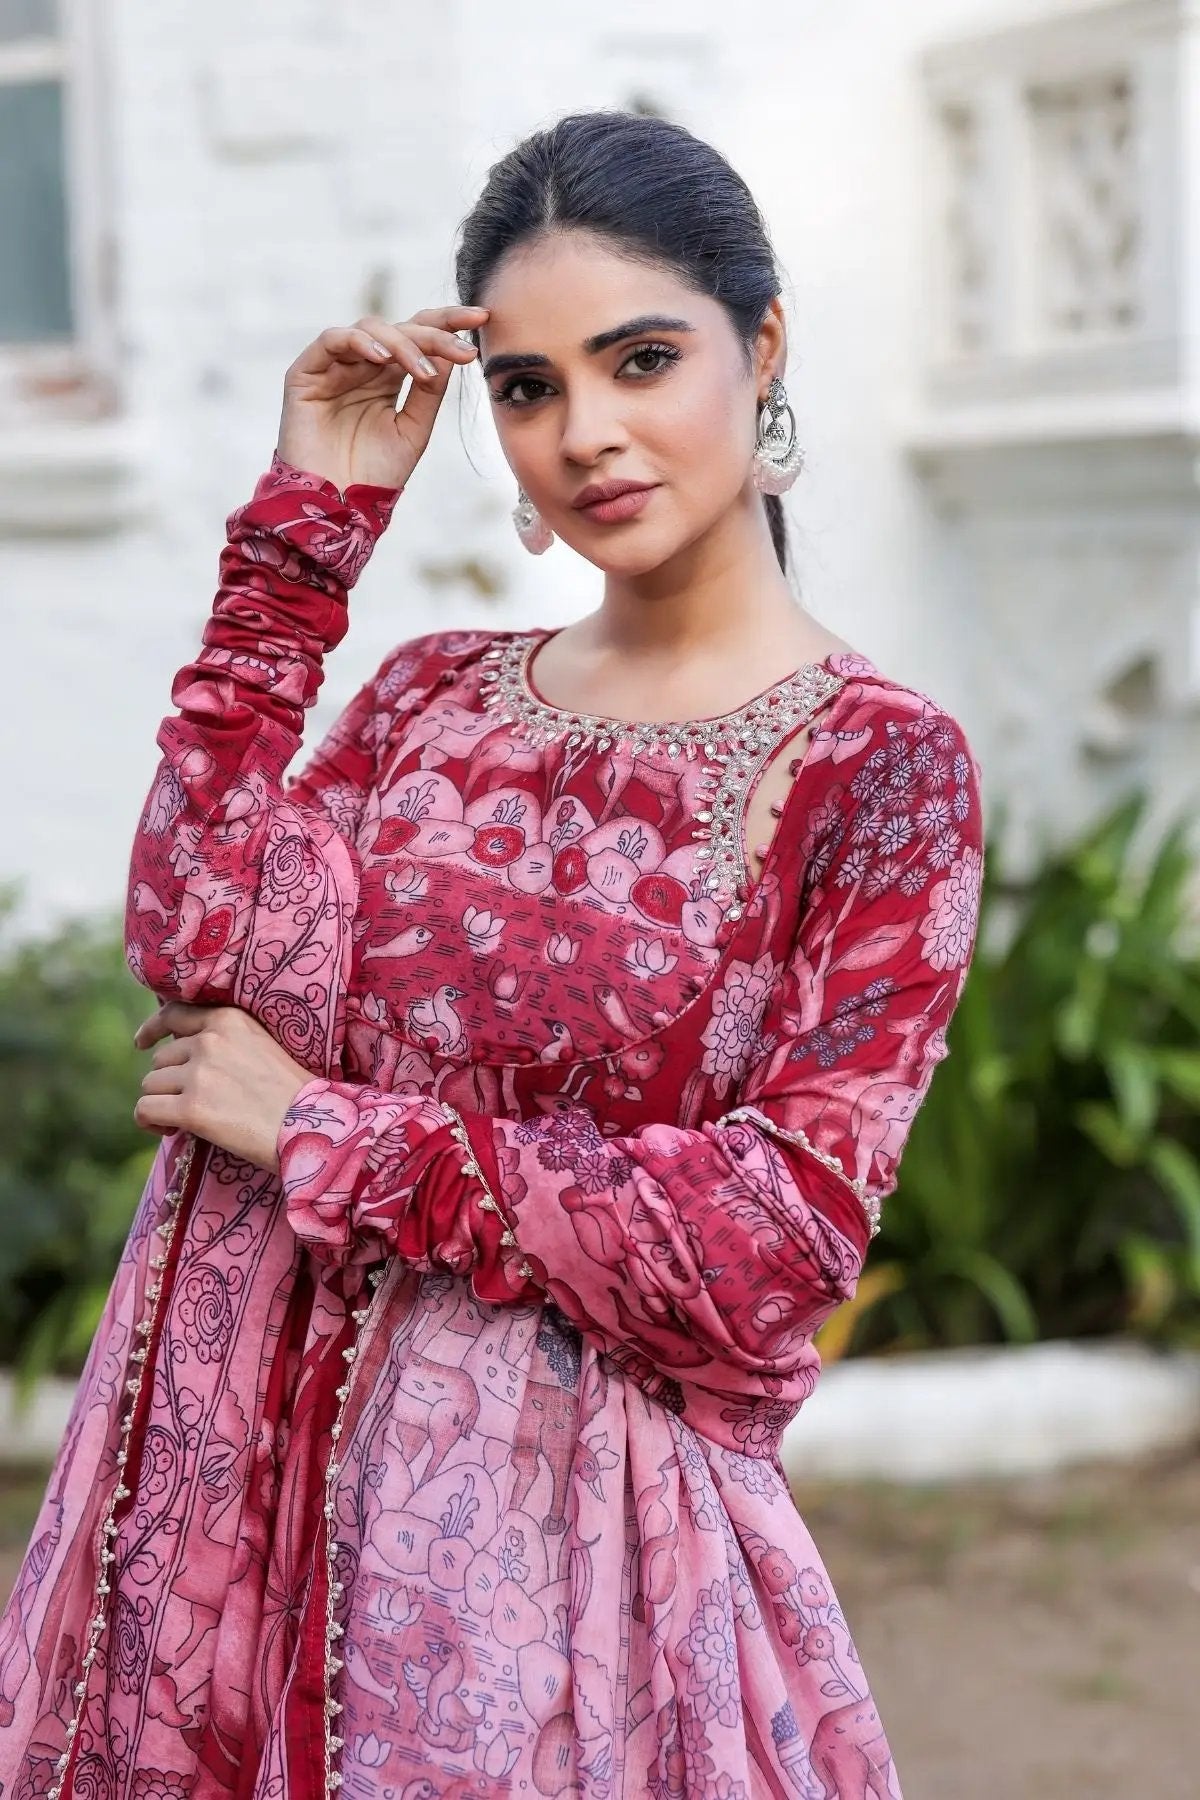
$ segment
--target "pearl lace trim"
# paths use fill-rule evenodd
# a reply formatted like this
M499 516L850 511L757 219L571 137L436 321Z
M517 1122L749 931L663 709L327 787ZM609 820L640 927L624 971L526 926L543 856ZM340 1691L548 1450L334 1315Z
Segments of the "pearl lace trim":
M342 1548L336 1538L334 1484L341 1467L338 1458L346 1405L351 1391L351 1367L357 1359L362 1335L378 1295L378 1290L391 1266L391 1260L383 1268L370 1271L367 1278L373 1290L369 1305L351 1311L356 1327L354 1341L341 1353L348 1366L345 1379L335 1392L339 1405L331 1430L331 1449L324 1473L325 1499L323 1508L327 1573L324 1667L325 1789L329 1794L342 1786L343 1776L334 1767L334 1758L346 1740L334 1730L334 1723L344 1706L332 1694L333 1677L344 1667L344 1661L336 1655L334 1646L344 1635L344 1626L335 1618L336 1606L344 1591L344 1584L335 1578L336 1559Z
M161 1271L166 1266L168 1250L176 1228L179 1205L196 1150L196 1140L193 1136L180 1154L164 1197L166 1215L154 1229L163 1239L163 1251L151 1258L149 1267L159 1272L144 1294L151 1311L135 1326L135 1335L144 1341L129 1353L128 1363L134 1366L135 1373L126 1377L124 1387L130 1398L128 1411L121 1422L121 1441L116 1455L117 1477L108 1499L98 1537L99 1572L94 1589L97 1605L88 1627L88 1646L82 1658L83 1675L74 1685L75 1711L66 1728L67 1747L55 1763L58 1780L46 1790L46 1800L59 1800L67 1784L67 1772L86 1700L91 1671L108 1618L109 1568L116 1558L112 1543L120 1528L114 1516L118 1503L129 1498L133 1490L124 1483L124 1471L128 1456L128 1444L142 1388L149 1343L158 1324L162 1286Z
M535 746L565 737L568 750L581 745L603 752L618 744L629 744L635 753L704 759L710 764L696 788L702 804L693 838L704 841L696 860L710 865L703 876L703 891L717 898L746 897L750 882L742 843L743 812L755 779L781 743L845 685L845 680L819 663L806 664L736 711L710 720L635 722L571 712L550 706L534 693L528 677L529 662L544 639L538 634L519 634L483 653L482 704L505 722L517 725ZM726 917L741 918L743 906L733 905Z
M868 1193L865 1181L848 1176L839 1160L813 1143L803 1130L783 1128L753 1106L743 1105L728 1111L717 1120L718 1126L725 1126L732 1122L741 1120L752 1124L783 1140L796 1143L812 1155L847 1185L859 1201L868 1219L870 1237L874 1238L881 1231L881 1203L879 1198Z
M450 1123L451 1133L459 1145L463 1155L462 1172L473 1176L484 1191L479 1203L482 1209L495 1212L502 1222L501 1244L515 1245L517 1240L512 1224L497 1201L472 1148L468 1134L460 1113L446 1102L440 1102L442 1109ZM534 1271L527 1260L522 1260L518 1272L524 1278L533 1278Z

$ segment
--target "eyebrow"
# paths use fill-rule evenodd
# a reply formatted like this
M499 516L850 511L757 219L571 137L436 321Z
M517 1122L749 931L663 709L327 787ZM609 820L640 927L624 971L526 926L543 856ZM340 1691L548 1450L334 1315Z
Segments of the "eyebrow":
M639 316L582 341L585 352L594 355L628 338L655 331L692 332L696 328L687 320L662 314L651 314ZM485 379L514 370L550 365L551 359L542 353L527 353L515 352L499 354L487 359L481 371Z

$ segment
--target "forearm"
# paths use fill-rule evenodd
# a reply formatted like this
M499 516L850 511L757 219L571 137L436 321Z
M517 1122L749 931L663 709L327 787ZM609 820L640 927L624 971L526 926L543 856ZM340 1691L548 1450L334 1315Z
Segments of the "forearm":
M305 711L315 704L325 657L346 635L348 593L398 499L398 490L352 487L341 497L329 482L290 467L276 456L248 502L229 517L218 590L197 657L177 673L170 694L178 710L162 720L156 739L162 753L134 838L129 865L125 948L132 971L161 997L218 1001L226 998L252 900L269 857L311 860L301 879L314 895L325 884L321 856L329 837L321 822L299 834L290 811L280 817L282 778L301 741Z
M409 1267L468 1275L478 1296L495 1302L535 1298L542 1290L532 1262L524 1256L494 1195L494 1174L476 1162L461 1116L452 1108L426 1096L397 1096L364 1084L315 1078L296 1094L280 1128L275 1151L290 1221L298 1236L319 1259L340 1264L362 1264L398 1255Z
M359 1084L315 1081L298 1095L279 1135L279 1166L293 1226L317 1254L341 1261L390 1256L467 1273L481 1298L524 1299L546 1294L585 1333L614 1349L629 1346L659 1369L710 1385L789 1370L821 1320L853 1293L869 1236L866 1216L846 1181L813 1157L741 1122L692 1130L655 1124L625 1138L602 1139L584 1109L527 1122L456 1113L425 1098L396 1097ZM511 1248L500 1243L504 1223L513 1232ZM459 1126L459 1137L450 1136L448 1113Z
M177 769L198 749L204 754L205 772L189 772L188 800L199 818L221 806L254 750L254 767L277 784L301 741L305 712L315 703L323 675L323 659L344 639L348 624L348 594L388 523L401 490L360 486L339 495L332 483L293 468L275 455L249 501L230 515L219 565L219 584L198 657L175 676L170 697L178 711L164 719L156 737L167 761Z

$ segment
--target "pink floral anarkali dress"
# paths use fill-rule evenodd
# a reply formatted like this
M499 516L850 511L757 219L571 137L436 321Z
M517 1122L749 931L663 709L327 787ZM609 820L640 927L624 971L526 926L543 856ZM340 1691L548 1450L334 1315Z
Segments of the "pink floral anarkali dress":
M818 1380L814 1329L852 1294L911 1122L941 1057L974 944L983 858L978 767L955 719L855 654L804 667L725 718L643 727L563 714L541 699L528 668L547 631L441 631L400 643L295 778L286 775L327 654L347 630L347 598L400 491L335 486L276 458L230 521L219 589L198 659L179 672L130 866L127 954L133 971L158 997L245 1008L311 1073L280 1129L278 1176L181 1133L165 1138L142 1197L0 1635L0 1779L4 1800L307 1800L335 1789L386 1800L500 1795L804 1800L901 1795L884 1728L822 1560L791 1499L778 1456L782 1433ZM760 876L749 879L742 820L750 789L792 739L805 744Z

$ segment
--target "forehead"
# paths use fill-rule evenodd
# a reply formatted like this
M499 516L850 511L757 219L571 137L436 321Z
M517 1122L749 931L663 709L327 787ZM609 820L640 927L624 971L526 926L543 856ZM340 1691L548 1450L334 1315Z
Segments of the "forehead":
M493 273L480 300L491 312L480 333L481 348L485 354L519 350L548 352L553 347L573 347L623 320L645 313L669 313L686 319L701 330L710 321L717 304L684 283L672 270L632 259L588 233L550 234L508 253Z

